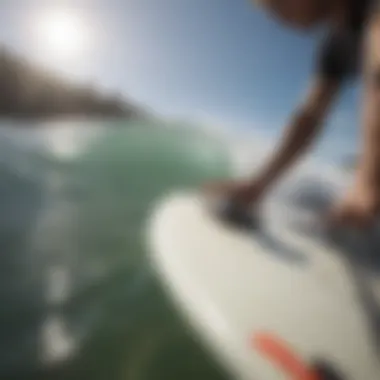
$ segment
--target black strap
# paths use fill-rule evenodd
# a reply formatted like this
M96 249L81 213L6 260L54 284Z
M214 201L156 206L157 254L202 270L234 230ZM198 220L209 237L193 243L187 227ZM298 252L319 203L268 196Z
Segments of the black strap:
M232 226L236 227L240 229L249 230L256 230L259 228L259 224L257 216L254 213L250 211L248 206L243 206L231 200L225 200L217 211L218 216L222 221L227 223Z

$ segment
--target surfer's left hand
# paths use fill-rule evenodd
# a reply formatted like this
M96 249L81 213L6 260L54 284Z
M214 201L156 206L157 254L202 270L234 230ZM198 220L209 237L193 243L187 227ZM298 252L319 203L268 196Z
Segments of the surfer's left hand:
M333 225L338 226L344 226L362 229L369 228L373 225L380 211L380 185L379 187L364 181L358 180L340 203L337 204L330 212L328 216L328 222Z
M238 204L248 207L253 206L257 206L261 199L265 194L265 187L258 181L241 181L243 182L235 181L229 181L225 182L219 182L215 183L207 184L203 186L203 191L206 193L216 195L220 195L226 198L234 201Z

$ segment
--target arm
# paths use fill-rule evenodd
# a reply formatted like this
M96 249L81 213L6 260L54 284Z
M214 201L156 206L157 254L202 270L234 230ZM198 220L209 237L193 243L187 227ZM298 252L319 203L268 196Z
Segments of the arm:
M259 174L256 180L266 188L270 186L295 163L300 156L310 147L321 129L325 117L340 87L340 82L319 76L313 82L305 101L295 114L289 126L286 130L281 142L274 155L271 159Z
M367 28L366 41L364 55L364 85L363 108L363 153L359 165L358 179L372 186L380 187L380 15L377 11L368 24Z

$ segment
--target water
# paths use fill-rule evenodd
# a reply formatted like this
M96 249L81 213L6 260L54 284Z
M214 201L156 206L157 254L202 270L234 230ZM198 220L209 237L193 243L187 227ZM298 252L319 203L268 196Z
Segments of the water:
M116 380L227 379L226 375L204 350L163 292L149 264L144 237L144 226L154 204L166 193L175 189L200 186L203 182L251 172L270 152L268 144L255 138L222 133L214 134L181 125L169 126L159 122L98 122L70 121L63 123L47 123L31 127L2 122L0 130L0 302L0 379L99 379ZM321 182L321 173L343 184L342 171L318 164L315 177ZM305 165L309 170L312 166L308 161Z
M40 126L34 129L12 129L4 122L0 134L0 279L1 283L0 342L0 379L153 379L223 379L227 377L204 351L163 293L148 263L144 240L144 226L153 204L168 191L181 187L197 186L203 182L215 178L225 178L231 174L230 159L222 142L196 130L179 130L158 125L130 124L118 121L89 126L82 122Z

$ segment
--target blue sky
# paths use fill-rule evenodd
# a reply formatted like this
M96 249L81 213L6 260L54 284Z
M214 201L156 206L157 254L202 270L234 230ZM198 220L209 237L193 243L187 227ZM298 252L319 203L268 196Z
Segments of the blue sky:
M21 53L76 80L98 83L106 90L117 90L149 105L161 113L203 119L237 128L258 128L276 133L284 126L297 102L301 100L309 77L313 69L313 59L319 42L316 35L305 35L286 29L250 4L247 0L38 0L2 0L0 15L0 39ZM48 8L69 9L81 16L88 29L88 45L83 53L67 62L61 62L43 48L43 42L34 39L33 29L37 27L37 15ZM357 88L349 88L344 93L331 120L327 140L351 143L355 140L358 121Z

